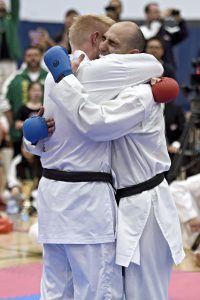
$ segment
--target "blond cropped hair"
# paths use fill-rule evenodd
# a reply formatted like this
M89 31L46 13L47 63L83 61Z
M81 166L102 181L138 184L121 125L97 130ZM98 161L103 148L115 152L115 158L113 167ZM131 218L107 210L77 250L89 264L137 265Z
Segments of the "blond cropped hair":
M84 15L76 17L75 18L73 23L69 30L69 40L72 47L80 48L84 42L88 39L89 34L90 34L96 31L101 32L99 33L103 35L115 22L110 18L106 16L102 16L90 14L86 15Z

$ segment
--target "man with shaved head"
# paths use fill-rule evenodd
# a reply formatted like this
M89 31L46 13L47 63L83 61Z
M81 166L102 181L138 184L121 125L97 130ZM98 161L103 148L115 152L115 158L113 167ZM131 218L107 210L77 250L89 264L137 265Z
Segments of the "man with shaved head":
M142 33L138 26L134 23L129 21L124 21L126 22L122 22L114 24L103 36L103 40L104 42L107 38L108 39L109 47L110 48L109 53L117 53L121 54L134 53L139 53L143 51L145 45L145 41ZM104 55L108 54L108 53L107 49L104 49L104 43L101 43L100 50L101 54Z
M170 167L164 135L164 125L162 115L162 105L154 103L150 86L141 82L148 82L152 76L160 76L163 70L152 57L141 53L143 41L143 37L135 24L125 22L120 24L113 25L103 36L103 41L100 31L89 33L81 50L88 51L90 57L96 50L98 44L101 54L118 53L105 56L98 60L82 62L77 73L77 78L81 81L82 86L73 75L66 76L58 85L53 82L50 74L47 78L44 103L46 111L46 117L54 115L56 125L56 130L52 137L43 142L43 147L47 150L41 154L43 167L48 170L39 184L39 214L40 238L44 243L44 262L46 266L42 285L48 296L50 269L56 267L51 273L57 274L59 265L63 267L64 255L70 259L69 266L72 270L74 287L76 292L82 290L84 294L74 294L74 299L122 299L119 290L113 282L117 269L113 264L113 234L109 235L115 226L115 212L116 208L113 202L112 188L108 193L109 184L101 182L97 179L92 182L82 176L82 182L77 183L67 182L61 182L53 176L49 169L53 169L66 180L67 175L75 175L78 171L85 172L97 171L101 174L113 170L117 175L116 179L118 188L130 186L149 180L149 195L146 191L141 205L138 197L143 194L141 189L134 204L134 196L122 198L119 208L118 243L117 264L124 266L130 271L137 263L140 274L134 273L137 278L148 273L139 262L140 250L138 244L144 234L144 226L150 218L155 219L152 202L154 195L159 205L162 199L169 201L168 207L163 206L168 218L174 222L174 229L179 235L178 218L162 174ZM159 245L162 245L162 253L154 274L155 282L160 275L163 281L169 276L172 264L172 258L169 254L171 248L173 252L175 261L181 260L181 243L179 238L176 242L167 227L161 235L160 228L155 221L149 229L150 234L155 233ZM134 283L132 275L125 277L126 289L126 299L153 299L148 280L144 281L145 288L141 297L133 296L134 292L140 289L141 282ZM58 81L51 66L52 60L55 66L65 65L67 57L65 52L53 53L56 48L52 48L46 57L46 62L49 66L55 80ZM44 230L46 221L52 223L52 216L55 216L57 236L52 236L52 231L47 234ZM104 283L100 280L101 266L105 267L108 263L113 268L114 272L102 273L106 276ZM150 265L154 264L156 253L149 257L147 252L142 258L145 262L150 261ZM71 37L72 50L77 50L76 41ZM160 272L160 261L164 259L163 276ZM64 225L68 228L70 234L63 236ZM94 280L99 283L97 288L91 292ZM114 139L112 155L109 141ZM127 207L127 200L129 204L129 216L124 206ZM161 212L158 204L158 217L160 221ZM162 282L162 289L166 289L167 283ZM160 295L155 286L153 294ZM170 250L165 240L166 236L170 244ZM91 280L88 286L85 282L86 278ZM125 211L124 220L119 216ZM123 34L123 29L127 29L127 36ZM68 73L66 69L59 77ZM133 42L132 38L138 42L139 46ZM161 152L158 156L154 148ZM99 256L95 262L91 258ZM48 190L44 189L44 185L48 185ZM55 255L59 264L55 264ZM94 275L91 279L89 271ZM130 288L134 284L134 291ZM170 242L173 241L173 250ZM150 242L155 246L154 240ZM107 294L102 294L103 289Z

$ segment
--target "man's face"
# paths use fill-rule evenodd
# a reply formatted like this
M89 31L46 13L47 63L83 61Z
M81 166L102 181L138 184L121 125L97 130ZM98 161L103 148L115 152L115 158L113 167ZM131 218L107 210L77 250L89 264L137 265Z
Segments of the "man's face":
M69 29L73 23L74 22L74 18L78 16L78 14L72 13L71 14L65 17L65 22L64 23L65 29Z
M151 6L150 4L149 11L150 12L146 13L147 20L150 22L155 21L159 19L161 15L160 10L158 5L154 4L152 4Z
M39 50L40 49L28 49L27 51L26 49L25 57L25 61L27 64L28 68L38 67L40 66L41 58L41 54Z
M41 103L42 95L43 95L43 91L41 85L37 83L36 83L34 84L33 84L29 90L29 97L32 103Z
M127 49L127 43L126 38L123 32L118 31L116 27L115 29L115 26L113 26L103 35L102 40L100 43L99 49L100 51L100 55L105 55L113 53L118 54L125 54L129 52Z
M159 40L151 40L147 42L146 49L146 53L150 54L154 56L159 60L161 60L163 56L164 52L163 46L162 45Z
M117 0L111 0L106 10L106 15L112 19L116 21L118 21L119 18L121 13L122 8L121 7L121 3Z

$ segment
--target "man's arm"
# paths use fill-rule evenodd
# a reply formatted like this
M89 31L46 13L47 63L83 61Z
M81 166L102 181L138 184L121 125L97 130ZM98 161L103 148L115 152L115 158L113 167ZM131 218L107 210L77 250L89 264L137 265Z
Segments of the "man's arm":
M154 56L143 53L138 54L111 54L94 61L84 61L80 66L77 73L77 77L87 91L89 95L89 99L96 103L112 99L118 95L120 91L128 87L137 85L143 83L149 82L152 77L158 77L162 76L163 72L163 67Z
M103 102L100 106L88 100L88 95L83 87L73 75L65 77L59 84L56 84L52 87L49 95L53 101L57 104L60 109L66 116L78 129L81 132L88 137L96 141L103 141L117 139L131 132L144 120L146 111L153 102L153 98L150 86L142 85L132 88L128 88L124 91L114 100L110 100Z
M76 117L71 117L72 123L76 118L78 128L80 119L79 113L81 113L82 122L84 127L80 126L79 130L96 140L109 140L118 138L126 134L144 118L145 112L144 108L148 102L143 106L142 104L138 105L139 98L137 94L132 94L134 101L130 103L120 99L114 103L110 101L102 106L96 106L87 101L87 108L83 108L78 100L83 101L88 100L89 95L95 103L100 103L104 100L109 100L115 97L123 89L150 80L152 77L161 76L163 72L161 64L151 55L144 54L116 55L114 54L93 62L89 62L80 68L84 71L79 70L79 79L86 76L86 80L82 79L88 87L87 94L80 83L73 77L68 77L75 81L75 86L68 90L69 85L66 89L60 90L60 96L47 93L60 107L70 118L74 113ZM63 71L68 73L70 70L66 64L67 57L64 50L56 47L47 52L45 59L47 64L54 74L54 79L57 80L59 73L67 75ZM52 64L52 59L59 53L59 58L64 66L55 70L55 68ZM78 106L70 113L69 107L72 108L74 103ZM72 103L63 102L62 99L71 99ZM93 117L88 124L88 115ZM152 95L146 98L153 100ZM109 135L105 135L105 129ZM136 110L132 115L133 108ZM143 72L143 67L147 71Z
M23 142L25 150L35 155L43 157L42 156L43 152L45 152L44 142L44 138L46 138L50 136L54 133L55 129L55 124L54 119L50 118L43 119L44 109L44 107L41 107L37 115L37 117L33 118L28 118L25 122L29 123L28 127L23 124L23 131L24 135ZM35 121L37 125L39 121L39 127L35 125ZM28 138L29 136L29 140L27 140Z

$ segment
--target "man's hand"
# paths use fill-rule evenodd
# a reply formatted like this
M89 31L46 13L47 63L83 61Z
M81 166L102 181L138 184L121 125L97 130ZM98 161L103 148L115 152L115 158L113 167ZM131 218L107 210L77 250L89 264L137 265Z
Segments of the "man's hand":
M73 61L71 61L71 65L73 74L76 75L78 69L81 63L84 59L85 55L83 54L82 54L78 57L79 58Z
M61 79L68 75L72 74L72 70L70 60L68 53L66 49L60 46L54 46L47 51L44 56L44 61L52 75L54 79L54 81L58 83Z
M77 60L70 62L70 59L68 53L66 49L60 46L55 46L51 48L45 53L44 58L45 64L46 64L54 79L54 81L58 83L61 80L66 76L70 75L71 74L76 74L78 68L80 64L83 60L85 55L81 54Z
M23 134L25 138L26 139L30 142L35 145L39 141L43 139L49 137L47 136L52 135L55 130L55 123L53 119L52 118L48 118L48 119L43 118L44 111L44 107L41 107L37 115L34 116L30 118L26 119L23 125Z
M50 136L54 133L55 129L55 122L53 118L45 118L45 121L48 127L48 135ZM44 112L44 108L45 107L41 106L39 112L37 114L38 117L43 117Z
M163 79L159 78L155 78L157 77L153 78L152 78L150 82L151 86L152 86L158 82L159 82Z

